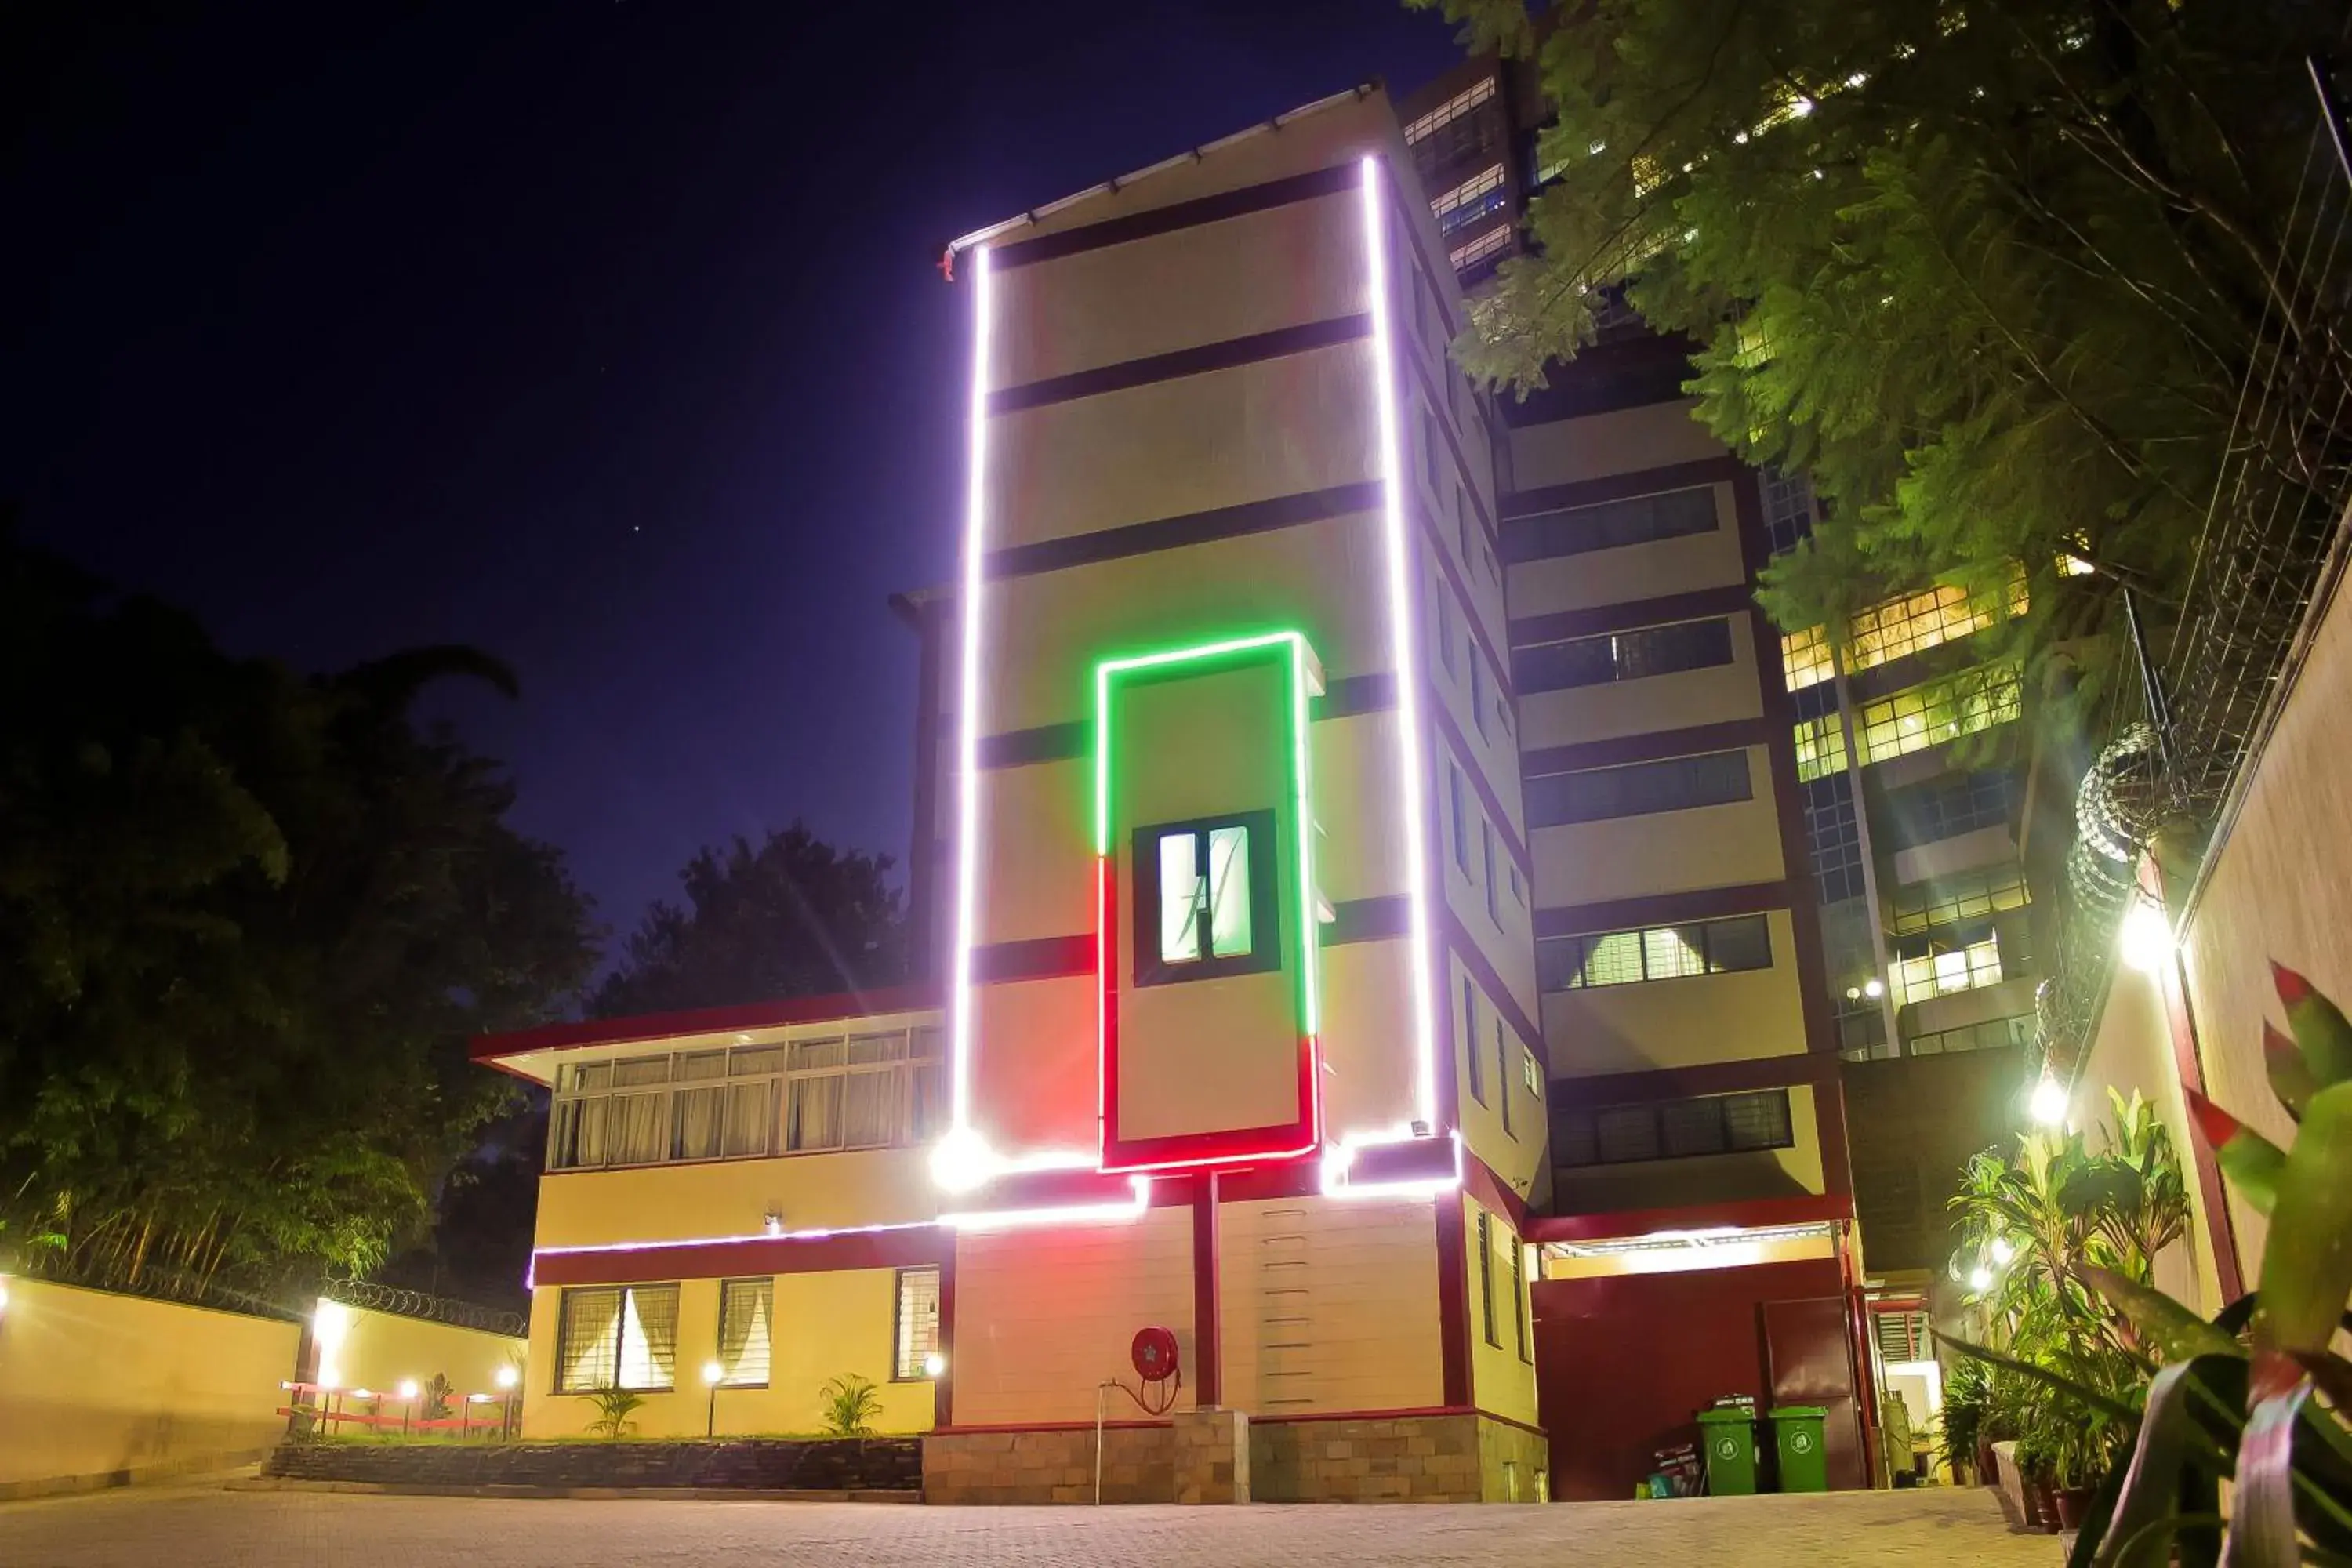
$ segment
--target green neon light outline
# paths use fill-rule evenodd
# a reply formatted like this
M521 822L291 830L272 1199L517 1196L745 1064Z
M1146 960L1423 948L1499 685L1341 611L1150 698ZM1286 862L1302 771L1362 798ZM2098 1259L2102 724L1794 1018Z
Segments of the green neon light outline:
M1287 646L1289 652L1294 833L1297 846L1300 974L1297 997L1303 1033L1319 1037L1319 929L1314 867L1314 825L1308 739L1308 659L1312 651L1302 631L1284 630L1101 660L1096 665L1095 786L1095 845L1098 858L1110 858L1111 688L1114 678L1138 671L1213 661Z

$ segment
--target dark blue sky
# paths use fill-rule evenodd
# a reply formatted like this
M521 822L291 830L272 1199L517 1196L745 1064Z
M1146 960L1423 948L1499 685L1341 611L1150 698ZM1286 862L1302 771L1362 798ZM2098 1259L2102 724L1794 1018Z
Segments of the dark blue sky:
M933 265L950 237L1374 76L1411 86L1459 58L1443 21L1383 0L898 5L479 1L456 5L22 6L5 34L10 370L0 381L0 497L22 502L27 532L119 582L189 605L231 649L332 668L419 642L478 643L519 669L521 701L450 691L436 700L474 744L511 763L524 829L562 845L607 922L625 930L698 845L804 818L829 838L903 855L908 828L915 647L885 597L952 575L965 328Z

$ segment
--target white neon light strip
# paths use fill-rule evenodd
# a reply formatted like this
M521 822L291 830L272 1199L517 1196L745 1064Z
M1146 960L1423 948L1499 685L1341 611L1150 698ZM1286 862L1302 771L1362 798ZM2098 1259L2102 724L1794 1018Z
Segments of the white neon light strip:
M1149 1207L1150 1177L1139 1175L1130 1178L1131 1199L1124 1203L1081 1204L1003 1211L957 1212L943 1214L940 1223L964 1231L992 1231L1042 1224L1129 1223L1139 1218Z
M1398 697L1399 773L1404 799L1414 1034L1418 1037L1414 1101L1417 1119L1433 1131L1448 1131L1438 1127L1437 1048L1433 987L1433 952L1426 878L1426 842L1420 687L1409 542L1405 516L1381 165L1377 156L1362 158L1361 204L1370 284L1376 390L1394 668Z
M959 697L957 860L954 952L950 1004L950 1135L969 1131L974 999L971 959L976 936L980 777L978 765L984 563L987 542L987 426L993 283L991 249L983 244L971 252L974 294L973 347L968 418L967 498L961 599L959 607L962 634Z

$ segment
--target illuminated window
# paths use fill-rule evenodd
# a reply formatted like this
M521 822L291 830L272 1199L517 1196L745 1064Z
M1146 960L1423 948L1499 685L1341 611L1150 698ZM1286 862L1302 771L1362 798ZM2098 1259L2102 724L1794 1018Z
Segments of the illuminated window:
M1794 1146L1793 1121L1786 1089L1601 1108L1554 1107L1550 1127L1555 1166L1565 1168L1758 1152Z
M1436 109L1417 118L1403 128L1403 138L1409 146L1418 144L1467 114L1479 105L1494 98L1496 89L1494 78L1482 79Z
M932 1376L930 1362L940 1352L940 1273L935 1266L898 1269L894 1331L894 1381L919 1380Z
M1137 984L1145 984L1265 970L1279 963L1278 947L1273 941L1276 888L1273 871L1273 814L1258 814L1137 830L1138 936L1149 931L1153 940L1137 943Z
M1505 538L1505 554L1514 563L1582 553L1667 539L1717 531L1720 524L1713 489L1704 486L1540 513L1514 520Z
M1759 474L1769 548L1775 554L1793 547L1797 541L1811 534L1815 512L1814 494L1808 476L1802 473L1789 473L1768 468Z
M1864 705L1856 716L1857 741L1864 765L1881 763L2019 719L2022 696L2016 665L2005 663L1921 684ZM1795 745L1800 779L1816 779L1843 770L1845 764L1839 716L1832 712L1796 726Z
M1999 984L2003 977L1997 937L1990 934L1964 946L1943 947L1917 956L1899 958L1895 964L1897 1005Z
M1772 963L1768 917L1759 914L1675 926L1549 939L1538 942L1539 988L1547 992L1588 988L1770 968Z
M773 1279L746 1279L721 1281L718 1356L721 1384L730 1386L767 1386L771 1369L773 1329Z
M562 1171L919 1143L932 1138L942 1125L947 1092L941 1034L935 1026L819 1037L721 1050L668 1053L564 1066L558 1072L551 1111L548 1170Z
M1530 1096L1540 1100L1542 1094L1542 1069L1534 1051L1522 1046L1521 1074L1524 1086Z
M2021 868L2015 862L2002 862L1897 889L1891 899L1893 929L1897 935L1908 935L2027 907L2031 900Z
M1526 815L1530 828L1687 809L1750 800L1753 795L1747 752L1734 751L1659 762L1532 777L1526 781Z
M1433 199L1431 206L1437 219L1441 235L1448 237L1486 216L1504 209L1509 201L1502 165L1498 162Z
M1466 270L1497 255L1510 244L1514 231L1508 223L1494 227L1465 245L1452 250L1449 255L1450 265L1458 272Z
M1986 1021L1974 1025L1913 1037L1906 1044L1906 1053L1913 1056L1948 1054L1976 1050L2021 1047L2029 1044L2034 1036L2036 1020L2032 1015L2027 1014Z
M608 1388L666 1392L675 1386L677 1284L565 1289L560 1300L555 1392L587 1393Z
M1946 584L1893 599L1856 614L1851 621L1847 655L1849 673L1868 669L1985 629L2003 618L2025 615L2030 606L2023 567L2012 565L2010 576L2000 591L1973 595L1960 586ZM1831 655L1823 629L1816 626L1784 636L1783 655L1787 688L1793 691L1832 678Z
M1727 619L1710 619L1633 630L1517 649L1512 657L1514 684L1522 692L1581 687L1637 679L1669 673L1730 665L1735 659L1730 623Z

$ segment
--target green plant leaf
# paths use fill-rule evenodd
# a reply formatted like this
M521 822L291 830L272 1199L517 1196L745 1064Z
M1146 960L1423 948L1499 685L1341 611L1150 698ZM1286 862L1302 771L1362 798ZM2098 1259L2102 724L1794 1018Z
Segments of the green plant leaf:
M2077 1276L2123 1315L2146 1342L2155 1347L2167 1361L2179 1361L2203 1355L2243 1357L2247 1352L2236 1340L2160 1291L2137 1283L2107 1268L2086 1265L2076 1269Z
M2223 1110L2201 1094L2184 1085L2182 1091L2191 1115L2214 1150L2221 1167L2241 1196L2259 1213L2269 1215L2275 1199L2276 1188L2286 1160L2285 1152Z
M2272 967L2274 987L2287 1013L2288 1023L2308 1073L2320 1089L2352 1080L2352 1025L2332 1001L2319 992L2299 973L2273 961Z
M2112 1517L2104 1526L2105 1541L2114 1543L2096 1556L2097 1568L2162 1568L2170 1557L2182 1501L2184 1471L2192 1462L2192 1450L2208 1446L2192 1411L2190 1381L2197 1363L2184 1361L2159 1370L2151 1383L2141 1424L2127 1467L2124 1467Z
M2325 1350L2352 1294L2352 1081L2324 1089L2310 1100L2300 1132L2280 1174L2263 1261L2254 1323L2257 1343L2288 1352Z
M2266 1352L2257 1353L2249 1418L2242 1445L2233 1490L2229 1562L2252 1568L2292 1568L2300 1559L2294 1505L2293 1439L2298 1411L2313 1392L2310 1381L2286 1357Z
M2292 1117L2299 1121L2310 1097L2320 1086L2297 1042L2265 1021L2263 1027L2263 1054L2266 1075L2274 1094Z
M2042 1366L1998 1352L1931 1329L1932 1337L1966 1355L2011 1371L2035 1383L2062 1393L2089 1409L2127 1424L2138 1418L2132 1407L2100 1391Z

